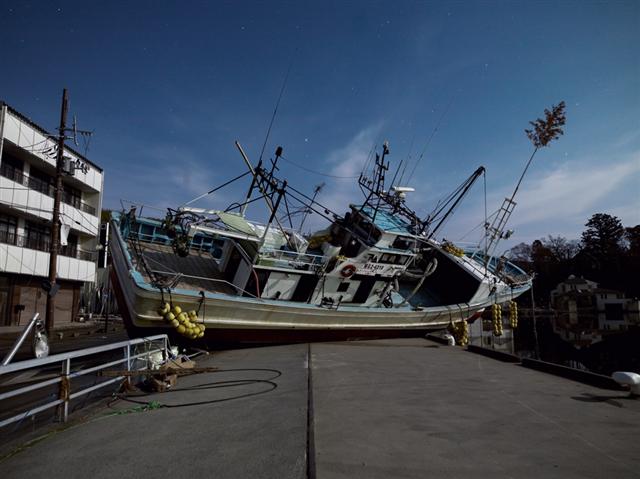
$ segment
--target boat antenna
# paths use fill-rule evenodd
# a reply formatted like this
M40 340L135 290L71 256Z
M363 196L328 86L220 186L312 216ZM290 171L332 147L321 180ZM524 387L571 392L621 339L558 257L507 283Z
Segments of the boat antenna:
M313 204L314 203L316 198L325 185L326 184L324 182L320 184L315 186L314 189L313 195L311 200ZM306 219L308 215L312 210L306 206L305 210L304 215L299 226L298 231L300 233L302 232L302 228Z
M410 162L413 149L413 147L415 140L415 132L411 140L409 148L409 151L407 155L406 162L404 163L404 167L401 174L400 178L398 181L398 185L402 185L402 181L408 164Z
M271 131L273 125L277 114L280 103L288 81L289 76L292 66L294 57L292 56L288 68L283 81L277 101L271 118L265 138L262 147L259 157L259 163L262 159Z
M395 181L400 170L404 161L405 160L402 160L400 161L395 173L390 185L390 188L393 188L395 184ZM401 185L397 185L395 186L399 186Z

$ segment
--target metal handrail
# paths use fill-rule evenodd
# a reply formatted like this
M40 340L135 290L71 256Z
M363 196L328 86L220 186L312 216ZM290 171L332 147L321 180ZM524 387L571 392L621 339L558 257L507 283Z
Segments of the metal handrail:
M198 280L205 281L215 282L227 285L235 289L237 293L245 294L254 298L261 301L264 299L258 297L253 294L234 284L226 280L185 274L181 273L165 271L157 270L150 270L151 273L169 276L184 278L189 278Z
M51 408L60 406L60 418L62 422L67 422L69 411L69 404L71 400L122 380L125 376L115 377L75 392L70 393L70 385L71 379L124 363L127 371L135 371L146 368L133 369L135 360L147 357L154 353L162 352L164 360L169 357L169 345L167 335L162 334L125 341L53 355L46 358L27 360L0 367L0 376L33 368L39 368L49 364L62 363L62 372L57 378L51 378L10 391L0 393L0 401L4 400L53 385L60 384L60 391L57 399L19 413L0 421L0 428L19 421ZM82 370L72 372L70 362L74 359L120 349L124 353L122 358ZM150 344L159 340L162 344L156 349L150 349L141 353L132 352L132 346L143 344Z
M302 265L315 266L322 266L329 258L325 256L306 253L268 248L262 248L259 254L260 260L272 260L270 259L292 262L296 262Z

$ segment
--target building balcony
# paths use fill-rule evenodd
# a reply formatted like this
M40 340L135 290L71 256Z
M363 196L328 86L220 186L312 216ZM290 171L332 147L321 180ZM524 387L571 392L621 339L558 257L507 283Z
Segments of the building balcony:
M12 273L33 276L47 277L49 268L49 241L44 238L31 238L5 231L0 231L0 273ZM95 260L96 254L79 250L75 244L61 247L58 259L58 278L68 280L87 282L95 281L96 264Z
M20 172L14 175L8 174L3 174L0 170L0 204L50 222L52 218L54 200L49 185L34 178L27 177ZM97 237L99 229L99 218L93 214L85 211L96 211L88 205L84 207L76 202L74 206L71 201L61 202L60 209L61 221L69 226L75 231L81 234Z
M0 231L0 243L7 244L49 253L50 251L50 240L46 238L31 237L20 235L7 231ZM59 255L86 261L96 262L97 257L96 253L80 250L76 244L68 244L65 246L60 246Z
M55 189L53 185L38 178L24 175L21 171L3 163L0 167L0 175L21 185L53 198L55 197ZM83 202L78 198L63 190L61 197L61 201L80 210L93 216L96 216L96 209L92 206Z

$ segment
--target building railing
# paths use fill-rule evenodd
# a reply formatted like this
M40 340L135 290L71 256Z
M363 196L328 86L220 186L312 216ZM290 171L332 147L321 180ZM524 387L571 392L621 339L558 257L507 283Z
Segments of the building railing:
M0 231L0 243L31 249L48 253L50 252L50 241L48 237L28 236L19 235L14 232L8 231ZM86 261L95 261L96 253L79 250L77 244L68 244L65 246L61 246L59 254L63 256L74 258Z
M29 360L13 363L0 367L0 379L11 373L40 369L44 366L59 365L61 372L54 377L40 380L18 388L6 390L0 393L0 404L4 401L48 388L57 387L59 391L51 401L51 396L45 395L43 404L23 406L12 410L0 406L0 411L9 412L9 417L0 417L0 428L20 421L52 408L58 408L60 421L67 422L70 402L99 389L121 382L130 377L127 373L150 369L153 365L155 356L161 362L165 362L170 356L168 337L162 334L99 346L50 356L46 358ZM123 372L121 376L113 377L105 377L103 381L98 380L86 388L87 381L80 385L81 389L74 390L73 385L81 381L82 377L91 374L100 376L101 372L113 368ZM86 367L86 358L94 355L121 351L120 357L91 367ZM15 404L15 398L11 401Z
M55 187L51 183L35 177L26 175L20 170L8 164L2 164L0 167L0 175L6 178L52 198L55 198ZM96 216L96 208L80 200L77 196L63 190L61 197L62 202L94 216Z

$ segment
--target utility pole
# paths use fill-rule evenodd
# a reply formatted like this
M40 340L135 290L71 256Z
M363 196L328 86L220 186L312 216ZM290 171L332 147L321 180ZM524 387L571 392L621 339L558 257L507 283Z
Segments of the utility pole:
M53 326L55 306L55 295L60 287L56 287L57 265L57 259L59 246L60 226L60 206L62 191L62 178L67 112L68 112L68 99L66 87L63 92L58 140L58 149L56 159L56 170L53 214L51 228L49 273L48 290L46 305L46 313L45 328L49 335Z

